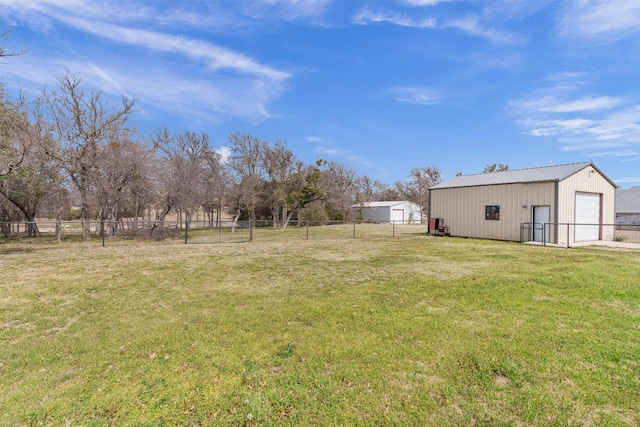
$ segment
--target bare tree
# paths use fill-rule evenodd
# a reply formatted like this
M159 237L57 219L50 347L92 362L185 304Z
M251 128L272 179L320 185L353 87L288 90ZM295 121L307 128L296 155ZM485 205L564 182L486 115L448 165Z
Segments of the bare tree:
M347 166L334 162L329 162L326 169L323 172L323 178L325 182L326 194L326 209L331 219L346 220L351 209L351 205L354 204L358 188L358 179L354 170Z
M364 216L365 204L370 202L383 201L392 194L395 195L388 185L378 180L373 180L367 176L363 176L357 179L357 185L358 187L356 196L354 202L359 206L356 214L356 218L361 218Z
M13 225L24 219L23 214L10 202L3 197L0 197L0 231L5 238L12 234L13 230Z
M150 157L142 164L142 168L134 175L132 180L124 191L125 195L118 205L118 212L120 217L132 221L132 226L137 228L139 219L144 219L145 211L149 214L151 209L155 202L155 190L153 173L156 160L154 157ZM155 152L153 148L149 148L149 152Z
M101 222L108 221L109 234L115 235L121 215L120 208L123 201L128 194L128 190L140 181L153 154L153 150L148 149L141 143L128 140L129 135L124 134L122 139L113 141L107 145L99 146L96 155L97 161L100 167L96 169L93 178L93 185L99 209L98 218Z
M60 187L62 180L59 172L59 168L46 153L43 147L51 145L51 140L48 134L44 133L43 129L34 124L24 122L19 131L14 134L13 138L29 141L17 144L29 148L25 152L24 159L8 174L0 178L0 194L20 210L27 222L27 229L29 237L36 237L40 234L35 221L40 202L47 195L54 192Z
M404 184L399 183L395 183L394 187L392 188L387 184L379 180L371 180L368 176L364 176L357 179L358 188L358 192L356 196L355 202L359 204L370 202L395 200L404 197Z
M221 156L213 150L208 150L204 158L202 183L203 187L203 191L201 204L208 219L210 225L220 227L221 215L224 201L229 191L233 178L227 169L223 165Z
M218 221L222 205L222 201L227 189L229 179L222 166L220 156L211 149L209 136L203 133L199 134L190 132L172 135L165 129L155 133L153 137L154 142L159 148L162 156L156 159L157 163L156 175L158 186L158 194L156 206L156 213L157 227L161 230L166 216L172 210L177 214L179 219L191 220L194 212L203 207L211 220L215 209Z
M202 204L206 193L205 185L206 163L207 157L211 156L209 144L209 136L204 133L197 134L192 132L175 135L175 148L170 155L171 161L176 168L174 171L179 189L177 206L179 215L184 214L186 220L190 220L193 212L197 210Z
M396 188L402 197L403 198L419 205L422 213L428 211L429 203L429 194L428 189L441 181L441 171L436 167L429 166L425 167L413 167L410 173L410 180L403 184L396 184Z
M236 220L238 218L241 210L246 210L250 220L255 219L255 209L259 202L259 191L264 179L264 154L268 145L266 142L256 137L246 134L235 133L229 136L229 141L232 145L232 155L230 159L230 166L236 176L235 197L237 208Z
M152 137L153 142L159 149L163 155L155 160L154 175L156 181L158 193L156 199L155 207L157 226L161 228L167 215L173 210L178 212L181 207L181 200L183 197L180 193L186 186L184 175L189 173L185 169L187 162L184 156L184 147L179 147L177 141L176 135L172 135L166 128L156 132Z
M509 166L505 164L499 163L501 164L492 163L494 164L489 164L484 168L483 173L483 174L499 172L503 172L509 170Z
M19 55L23 52L18 52L12 51L1 45L0 46L0 58L14 56ZM9 31L2 31L4 32L0 32L0 40L2 40L7 39L9 35Z
M0 177L8 175L23 162L32 145L33 141L29 138L25 136L25 132L29 127L29 122L27 117L27 113L24 109L24 103L14 103L5 98L1 83L0 85Z
M83 237L88 240L90 233L90 218L91 210L90 199L92 195L96 178L96 171L103 166L99 162L104 160L100 153L100 148L129 138L135 131L128 121L134 110L135 101L122 97L119 105L108 105L101 92L86 92L79 78L68 73L59 79L57 91L51 92L44 90L35 113L39 119L49 124L49 129L58 143L58 149L48 152L67 173L80 195L81 211L81 219L83 226Z
M286 221L290 209L289 202L291 201L288 195L287 180L296 172L298 161L296 161L294 153L287 147L286 142L277 142L272 146L265 145L263 156L263 163L266 175L266 186L267 192L265 196L270 202L271 208L271 212L275 227L279 220Z

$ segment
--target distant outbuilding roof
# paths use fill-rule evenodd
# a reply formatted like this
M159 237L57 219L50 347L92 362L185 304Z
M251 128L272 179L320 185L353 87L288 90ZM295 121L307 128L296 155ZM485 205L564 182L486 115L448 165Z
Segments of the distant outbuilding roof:
M499 172L457 176L449 180L429 188L432 189L437 189L467 187L506 184L536 182L561 181L587 167L592 167L606 179L615 187L618 186L591 162L581 162L579 163L565 164L523 169L510 170Z
M616 213L640 213L640 186L635 186L625 190L620 189L616 191Z
M353 207L389 207L396 206L402 204L408 203L413 204L417 206L415 203L408 201L404 200L406 201L384 201L370 202L366 202L359 204L355 204L351 206Z

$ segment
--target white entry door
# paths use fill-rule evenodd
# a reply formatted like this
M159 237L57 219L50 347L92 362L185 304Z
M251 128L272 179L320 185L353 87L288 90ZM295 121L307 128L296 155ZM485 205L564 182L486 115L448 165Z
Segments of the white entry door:
M600 240L601 209L600 208L600 194L594 193L580 193L576 193L575 214L575 242Z
M536 242L549 242L549 232L550 212L550 206L533 206L533 219L534 227L533 240Z

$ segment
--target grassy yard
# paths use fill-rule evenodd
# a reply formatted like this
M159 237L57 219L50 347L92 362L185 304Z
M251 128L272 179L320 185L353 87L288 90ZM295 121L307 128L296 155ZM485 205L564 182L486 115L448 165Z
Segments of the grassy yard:
M275 231L252 243L208 244L109 242L105 248L92 243L0 243L0 425L104 426L211 425L336 425L636 426L640 424L640 253L600 248L558 249L499 242L426 237L306 240Z

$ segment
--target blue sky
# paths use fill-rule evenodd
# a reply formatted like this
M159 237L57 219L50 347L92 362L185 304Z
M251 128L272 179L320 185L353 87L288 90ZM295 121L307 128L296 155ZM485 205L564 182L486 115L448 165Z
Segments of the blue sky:
M209 133L214 147L224 152L229 133L248 133L268 141L285 141L298 157L310 163L318 157L349 165L362 175L385 182L406 181L412 166L437 166L446 180L458 173L479 173L489 163L506 163L513 169L592 160L623 189L640 183L640 0L513 1L359 0L164 1L0 0L0 30L10 30L7 48L25 53L2 61L0 75L9 94L21 89L27 96L37 96L45 86L51 90L66 70L82 78L85 84L108 95L135 97L138 111L134 118L142 134L164 127L176 132L192 131Z

